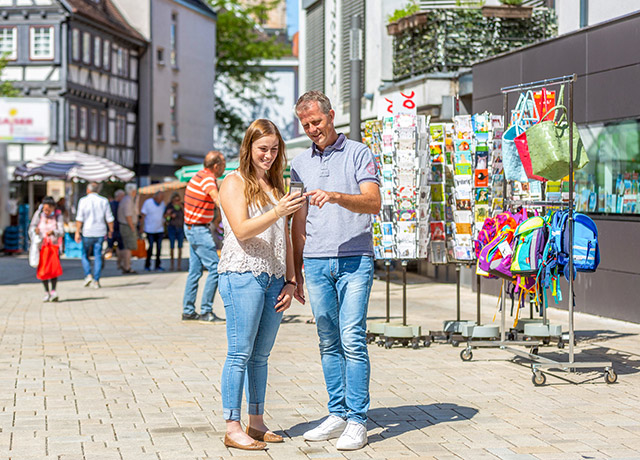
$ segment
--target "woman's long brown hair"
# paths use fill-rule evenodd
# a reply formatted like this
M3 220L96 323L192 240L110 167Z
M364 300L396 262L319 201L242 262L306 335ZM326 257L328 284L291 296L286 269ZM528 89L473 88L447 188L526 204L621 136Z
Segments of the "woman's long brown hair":
M245 134L239 153L239 170L245 181L245 185L244 194L247 205L258 204L263 207L272 202L266 193L259 185L255 168L252 161L252 156L251 152L253 143L263 137L269 135L275 135L278 140L278 153L271 167L266 174L270 184L273 188L274 197L278 200L285 194L285 187L283 173L286 166L285 144L279 131L275 124L269 120L265 119L258 119L251 123Z

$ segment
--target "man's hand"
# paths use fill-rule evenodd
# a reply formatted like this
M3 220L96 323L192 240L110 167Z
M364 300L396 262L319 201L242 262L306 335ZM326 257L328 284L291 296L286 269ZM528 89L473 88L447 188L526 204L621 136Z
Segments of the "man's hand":
M294 298L299 302L304 305L306 301L304 293L304 278L302 275L298 275L297 277L296 275L297 284L296 288L294 292Z
M313 206L317 206L321 209L324 204L329 203L335 202L336 192L328 192L318 189L311 191L306 193L305 196L309 197L309 204Z
M77 230L75 234L75 239L76 243L81 243L81 236L79 232Z

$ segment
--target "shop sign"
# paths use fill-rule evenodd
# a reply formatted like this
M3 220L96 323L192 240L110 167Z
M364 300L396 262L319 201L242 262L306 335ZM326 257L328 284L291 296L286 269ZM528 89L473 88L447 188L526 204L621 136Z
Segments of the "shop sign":
M5 143L48 143L51 139L51 107L52 103L49 99L43 98L0 98L0 142Z

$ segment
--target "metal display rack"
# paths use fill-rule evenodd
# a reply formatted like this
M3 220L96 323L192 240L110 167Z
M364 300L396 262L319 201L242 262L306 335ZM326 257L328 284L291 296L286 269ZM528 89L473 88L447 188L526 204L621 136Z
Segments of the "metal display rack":
M459 354L464 361L472 360L472 348L495 347L505 350L531 361L532 381L536 386L545 385L546 377L542 370L554 369L567 372L574 372L579 369L604 369L605 383L615 383L617 379L612 362L575 362L575 334L574 311L575 304L574 285L574 276L570 275L568 280L570 296L568 310L569 319L568 344L568 360L564 361L549 359L538 354L538 346L545 343L541 341L529 340L507 340L505 293L505 288L501 297L501 317L500 340L468 342L467 347ZM503 95L503 112L506 121L508 113L508 95L512 93L541 88L553 85L568 84L568 104L567 113L569 128L569 150L570 154L569 169L569 190L567 202L538 201L507 200L507 181L504 182L504 208L519 206L543 206L564 207L568 209L569 253L569 273L573 274L574 259L573 254L574 197L573 118L573 87L577 78L576 74L500 88ZM546 305L542 305L543 317L543 324L548 324L546 314ZM520 346L531 347L529 353L513 347Z

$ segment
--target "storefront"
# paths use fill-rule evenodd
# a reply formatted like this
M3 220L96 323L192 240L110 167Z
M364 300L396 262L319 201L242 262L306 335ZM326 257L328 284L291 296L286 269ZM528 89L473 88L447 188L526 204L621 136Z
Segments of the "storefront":
M596 273L578 276L576 287L576 310L640 323L638 303L640 296L640 92L640 12L626 16L479 62L473 66L473 111L501 113L503 100L499 88L520 83L576 73L574 116L590 158L590 164L576 174L576 209L593 217L598 227L601 252L601 263ZM510 104L515 105L515 97Z

